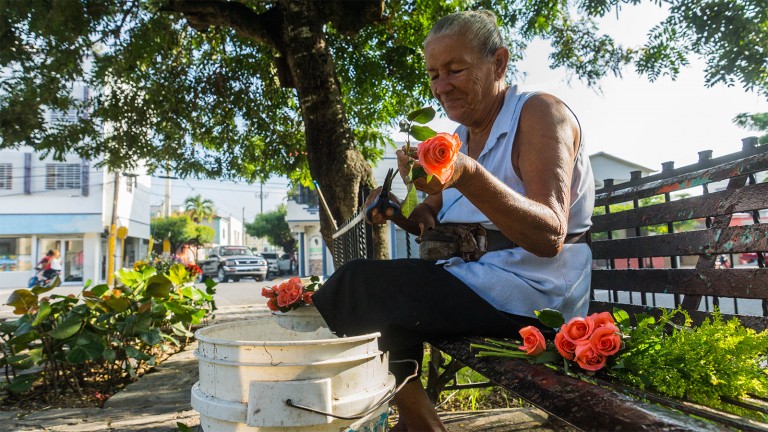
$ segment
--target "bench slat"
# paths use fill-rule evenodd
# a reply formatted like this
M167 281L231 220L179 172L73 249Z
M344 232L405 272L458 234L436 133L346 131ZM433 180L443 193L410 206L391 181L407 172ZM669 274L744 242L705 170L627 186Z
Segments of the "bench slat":
M621 183L616 190L608 190L604 192L596 192L595 206L621 203L663 194L682 191L686 189L752 173L768 170L768 149L763 149L761 153L713 167L697 171L688 172L669 178L655 180L650 176L645 178L643 183L627 186L627 183Z
M589 312L592 313L606 311L612 311L615 307L624 310L632 317L636 314L645 314L657 317L661 314L659 307L643 306L644 305L607 302L595 300L590 302ZM757 316L726 314L722 314L723 319L727 321L733 318L738 318L743 326L761 332L768 329L768 318ZM702 323L704 319L710 317L710 312L700 311L688 311L694 325L698 325Z
M735 226L722 229L711 229L643 237L635 237L624 239L593 241L591 245L594 259L659 257L657 256L712 255L758 251L768 251L768 223L742 226Z
M703 270L687 269L596 269L592 271L592 290L615 290L635 292L713 296L750 299L768 299L768 268L707 269Z
M746 212L768 208L768 183L762 183L733 190L725 190L665 203L614 213L593 216L592 232L625 229L702 218L710 216L717 216L740 212Z

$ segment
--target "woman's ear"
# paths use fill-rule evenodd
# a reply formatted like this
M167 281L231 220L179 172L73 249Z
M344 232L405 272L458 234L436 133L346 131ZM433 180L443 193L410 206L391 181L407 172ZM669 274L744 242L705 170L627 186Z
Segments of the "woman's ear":
M507 67L509 59L509 50L505 47L500 47L496 52L493 58L494 72L494 77L497 81L499 80L503 80L506 74Z

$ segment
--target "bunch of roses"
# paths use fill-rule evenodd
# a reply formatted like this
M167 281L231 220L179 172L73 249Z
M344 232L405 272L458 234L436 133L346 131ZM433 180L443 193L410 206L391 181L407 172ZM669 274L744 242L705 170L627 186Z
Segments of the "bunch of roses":
M574 361L583 369L589 371L597 371L604 367L609 357L616 354L622 347L621 333L612 316L609 312L602 312L583 317L576 317L561 326L554 340L554 345L558 353L567 360ZM518 348L525 351L527 355L535 356L544 352L547 348L546 340L537 327L529 326L519 330L523 340L523 345Z
M262 288L262 296L268 298L267 306L270 310L286 312L304 305L308 305L312 304L312 296L314 293L314 287L305 287L301 282L300 278L296 277L291 277L290 279L272 287L266 287Z
M188 271L193 277L202 274L202 271L200 267L195 264L191 263L190 263L186 265L187 272Z

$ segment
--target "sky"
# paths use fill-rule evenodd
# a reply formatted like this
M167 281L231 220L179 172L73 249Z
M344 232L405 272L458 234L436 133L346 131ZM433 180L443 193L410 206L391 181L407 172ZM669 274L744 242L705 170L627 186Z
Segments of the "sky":
M755 93L747 93L739 87L716 86L710 89L704 86L704 62L691 57L691 64L683 70L675 81L664 76L652 83L628 69L621 78L609 77L600 82L601 92L590 89L575 79L569 84L564 69L551 70L548 66L549 44L536 40L526 52L526 58L517 65L524 77L516 83L524 90L537 90L555 94L574 110L582 125L588 153L605 152L654 170L659 170L663 161L674 161L677 167L696 162L700 150L713 150L714 157L741 150L741 138L758 134L733 125L732 120L740 112L768 112L768 101ZM264 201L259 200L259 185L190 180L172 180L172 204L181 204L187 196L200 194L213 200L220 214L224 216L230 215L250 221L261 211L273 211L285 198L288 182L285 178L275 178L264 185ZM647 2L637 6L623 5L619 20L612 12L600 22L601 29L625 46L640 46L645 40L649 29L665 17L665 10ZM153 179L153 204L160 204L164 197L164 180ZM438 131L452 131L457 125L444 117L433 121L429 126ZM392 133L393 140L404 141L402 134Z

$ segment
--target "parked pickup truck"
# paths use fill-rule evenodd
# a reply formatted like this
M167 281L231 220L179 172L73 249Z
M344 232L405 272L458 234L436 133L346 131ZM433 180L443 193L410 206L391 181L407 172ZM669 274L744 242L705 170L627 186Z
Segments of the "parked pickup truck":
M258 281L263 281L266 277L268 269L267 261L260 255L253 252L250 248L243 246L219 246L209 249L207 256L209 257L200 264L202 272L202 279L211 278L217 278L220 284L232 280L236 282L245 277L251 277Z

